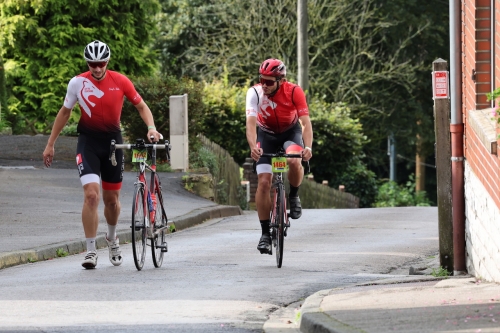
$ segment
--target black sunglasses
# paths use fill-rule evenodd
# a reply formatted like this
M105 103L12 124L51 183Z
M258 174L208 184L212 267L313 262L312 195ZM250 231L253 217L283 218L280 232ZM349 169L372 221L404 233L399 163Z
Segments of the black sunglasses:
M260 78L259 81L262 85L271 86L272 86L281 79L279 78L274 79L276 80L266 79Z
M102 68L106 66L107 65L107 61L103 61L101 62L87 62L88 66L92 67L90 68L95 68L97 67Z

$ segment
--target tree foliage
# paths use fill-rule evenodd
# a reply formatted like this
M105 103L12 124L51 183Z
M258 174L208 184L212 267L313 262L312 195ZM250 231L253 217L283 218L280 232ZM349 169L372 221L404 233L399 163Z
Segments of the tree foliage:
M309 0L308 5L309 26L308 31L309 57L309 96L317 94L324 95L327 102L345 102L351 109L354 117L359 118L370 141L364 148L370 165L381 174L387 171L386 138L391 132L396 136L398 153L408 156L415 156L415 137L418 133L427 142L434 142L432 107L429 74L431 63L436 57L447 55L447 2L426 0ZM163 0L165 18L175 22L176 29L164 29L165 36L170 36L162 40L162 50L171 50L170 55L178 65L182 63L182 74L209 81L222 76L226 67L229 74L230 83L246 84L256 79L258 66L264 58L275 57L282 58L287 65L289 80L295 81L297 72L296 1L288 0L257 0L250 2L227 0L194 1L190 0ZM191 22L186 18L193 14ZM240 14L245 12L245 20Z
M188 131L190 147L194 152L199 148L195 145L200 143L196 136L203 131L204 121L203 88L203 84L187 78L183 78L179 79L173 76L159 76L157 77L144 77L134 79L136 89L151 110L155 121L155 125L157 129L166 139L170 138L170 105L169 98L173 95L181 95L188 94ZM121 123L129 140L134 141L138 138L146 139L147 129L137 110L131 103L126 100L122 114Z
M5 59L8 79L7 83L11 94L12 103L9 103L9 118L16 124L15 132L45 133L50 130L53 119L62 104L68 81L74 76L88 69L82 57L84 46L96 38L109 44L112 53L109 68L127 74L144 75L153 73L156 62L155 55L148 48L156 30L154 16L159 10L158 0L125 0L119 1L97 0L93 1L75 0L10 0L0 3L0 55Z
M205 107L204 128L204 133L207 138L216 143L229 152L236 162L242 165L249 156L249 149L246 137L246 124L245 105L247 88L241 87L234 85L229 85L227 77L221 80L216 80L211 83L205 83L204 90L204 103Z

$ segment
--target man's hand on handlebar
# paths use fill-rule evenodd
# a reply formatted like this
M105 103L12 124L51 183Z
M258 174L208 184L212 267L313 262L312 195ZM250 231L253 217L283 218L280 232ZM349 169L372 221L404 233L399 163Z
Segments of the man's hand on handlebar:
M152 128L148 130L147 137L150 143L160 142L158 141L161 139L163 139L163 135L157 131L156 130L155 128Z
M302 153L302 159L305 161L309 161L311 159L312 155L312 151L309 149L305 148L304 150L303 148L301 155Z
M256 161L258 161L261 156L263 152L262 148L260 148L257 146L251 150L251 157Z

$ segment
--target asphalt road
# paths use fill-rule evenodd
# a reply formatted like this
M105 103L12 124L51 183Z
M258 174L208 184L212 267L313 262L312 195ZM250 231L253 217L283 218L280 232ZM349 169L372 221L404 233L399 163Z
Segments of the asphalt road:
M123 245L124 263L119 268L108 263L107 250L100 250L98 269L89 271L81 268L82 255L77 255L3 269L0 273L0 331L49 332L260 332L275 314L288 308L290 313L308 296L319 290L369 281L399 273L407 274L410 263L436 252L438 248L437 223L437 208L412 207L406 208L331 210L305 210L301 219L294 221L285 242L283 268L277 269L274 256L262 255L256 250L260 229L255 211L244 215L210 221L168 236L169 249L162 268L155 269L149 256L142 271L138 272L134 267L130 245Z

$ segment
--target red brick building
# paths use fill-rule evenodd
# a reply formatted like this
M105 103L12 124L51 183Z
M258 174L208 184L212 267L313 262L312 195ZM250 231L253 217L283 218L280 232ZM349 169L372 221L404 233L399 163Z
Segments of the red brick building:
M500 162L497 150L498 123L493 116L494 110L492 102L488 101L486 94L500 87L500 0L462 0L455 3L461 10L461 44L461 70L462 92L461 105L464 128L463 144L464 154L465 229L466 245L466 264L468 273L492 281L500 282Z

